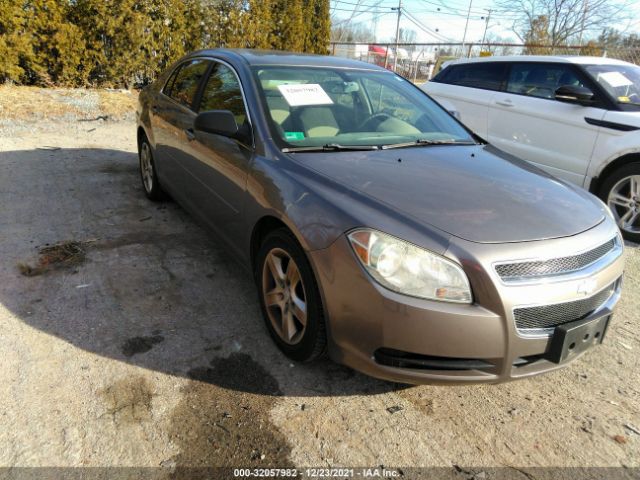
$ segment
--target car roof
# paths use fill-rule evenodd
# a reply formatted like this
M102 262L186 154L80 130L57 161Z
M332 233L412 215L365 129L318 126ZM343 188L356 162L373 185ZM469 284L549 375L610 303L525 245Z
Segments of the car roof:
M251 66L296 66L329 67L350 69L388 71L388 70L373 64L341 57L271 50L243 49L207 49L194 52L188 56L203 56L224 57L241 59Z
M446 65L488 62L535 62L582 64L591 65L634 65L623 61L605 57L586 56L554 55L547 56L541 55L513 55L509 56L494 56L486 57L464 58L452 60L446 63Z

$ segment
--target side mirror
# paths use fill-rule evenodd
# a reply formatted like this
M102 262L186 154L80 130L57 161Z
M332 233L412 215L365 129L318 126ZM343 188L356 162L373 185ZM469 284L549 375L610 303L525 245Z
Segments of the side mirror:
M579 86L565 85L556 89L555 94L555 99L561 101L569 103L574 103L582 105L591 105L594 101L594 93L588 88Z
M212 110L199 113L194 122L194 130L209 133L216 134L228 137L232 137L238 133L239 128L232 112L228 110Z

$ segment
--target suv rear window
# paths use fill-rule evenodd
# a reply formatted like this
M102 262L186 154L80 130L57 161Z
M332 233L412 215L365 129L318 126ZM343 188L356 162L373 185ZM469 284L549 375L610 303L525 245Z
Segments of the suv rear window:
M441 83L490 90L500 90L505 79L506 63L502 62L496 62L488 63L482 62L457 65L451 65L441 72L434 80Z

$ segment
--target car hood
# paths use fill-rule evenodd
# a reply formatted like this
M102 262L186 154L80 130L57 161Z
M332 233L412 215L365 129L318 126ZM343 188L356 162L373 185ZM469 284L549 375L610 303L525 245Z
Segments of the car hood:
M462 239L482 243L520 242L571 236L592 228L604 219L604 208L588 193L565 183L520 160L489 145L459 146L444 145L388 150L309 153L296 153L291 156L308 168L388 206L400 216L405 215Z

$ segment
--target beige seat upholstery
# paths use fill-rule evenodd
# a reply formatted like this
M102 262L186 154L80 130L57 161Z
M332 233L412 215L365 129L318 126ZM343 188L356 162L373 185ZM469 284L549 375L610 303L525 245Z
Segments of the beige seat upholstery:
M335 136L341 130L330 107L309 107L301 109L298 115L300 123L306 133L307 137L322 137Z
M266 99L269 109L271 116L276 123L281 126L285 123L290 116L290 112L288 104L279 92L268 92Z

